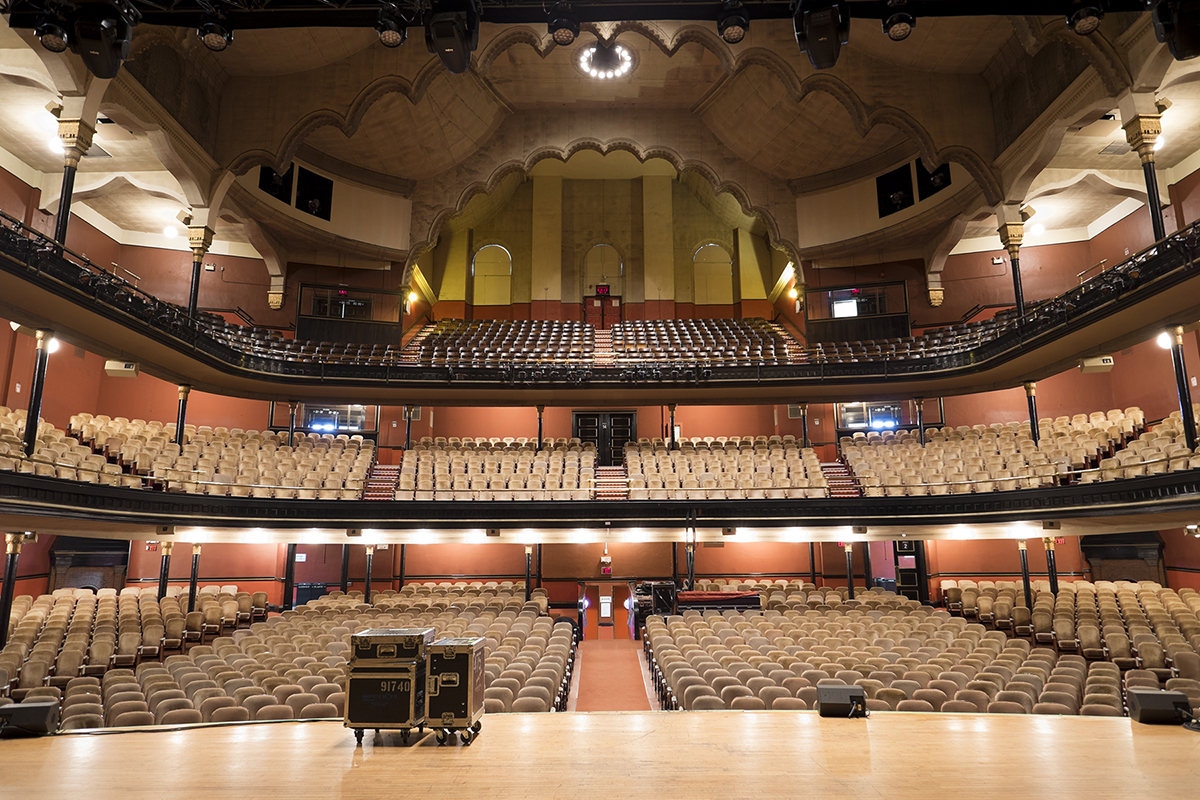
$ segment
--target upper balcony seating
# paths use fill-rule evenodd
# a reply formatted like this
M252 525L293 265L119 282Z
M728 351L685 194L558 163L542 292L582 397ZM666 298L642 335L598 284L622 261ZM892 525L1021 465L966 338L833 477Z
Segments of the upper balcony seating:
M613 352L617 366L633 364L675 363L682 362L704 366L749 366L755 364L772 365L789 362L786 335L779 326L760 318L748 319L637 320L618 323L611 330Z
M580 322L529 320L510 321L504 320L463 321L446 319L439 322L416 344L416 363L424 366L477 367L494 368L523 363L591 364L594 358L595 330L593 326Z
M593 444L573 439L548 440L541 451L536 451L536 441L510 439L451 439L425 437L420 444L404 453L395 498L399 500L592 500L596 456Z
M629 483L629 498L657 500L678 499L778 499L828 496L829 492L817 454L810 448L800 448L792 435L765 437L708 437L682 440L678 450L669 451L663 441L642 440L625 445L625 461Z

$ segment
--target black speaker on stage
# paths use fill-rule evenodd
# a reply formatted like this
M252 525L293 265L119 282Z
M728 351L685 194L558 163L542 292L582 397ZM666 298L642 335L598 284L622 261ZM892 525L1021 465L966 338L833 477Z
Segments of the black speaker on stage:
M1191 709L1188 696L1181 692L1165 691L1141 688L1131 688L1126 691L1130 717L1135 721L1145 724L1180 724L1191 717Z
M817 709L821 717L849 718L866 716L865 691L862 686L851 686L828 685L818 687Z
M47 701L38 701L0 706L0 738L12 738L48 735L57 731L59 720L59 706L57 701L52 699Z

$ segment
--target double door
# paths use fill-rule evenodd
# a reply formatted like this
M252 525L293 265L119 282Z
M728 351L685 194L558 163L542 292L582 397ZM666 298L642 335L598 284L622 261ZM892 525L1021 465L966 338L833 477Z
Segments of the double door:
M630 411L610 412L575 411L573 415L572 435L584 442L590 442L595 445L597 454L597 466L617 466L623 463L624 448L626 443L637 440L636 425L636 413Z
M622 320L622 309L621 298L607 295L597 295L584 297L584 306L585 322L595 327L596 330L608 330Z

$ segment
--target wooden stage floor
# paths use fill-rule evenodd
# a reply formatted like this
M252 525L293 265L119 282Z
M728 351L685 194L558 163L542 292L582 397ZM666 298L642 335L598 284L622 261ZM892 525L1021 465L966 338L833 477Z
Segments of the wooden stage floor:
M535 798L690 798L886 798L890 800L976 798L1195 798L1200 735L1175 726L1146 726L1115 718L882 713L865 720L820 719L815 712L730 712L572 713L486 716L480 737L470 746L438 746L432 734L405 747L396 732L367 733L362 749L356 749L353 732L334 722L254 724L112 734L71 734L39 739L0 741L0 797L16 800L120 798L266 799L321 798L454 798L531 800Z

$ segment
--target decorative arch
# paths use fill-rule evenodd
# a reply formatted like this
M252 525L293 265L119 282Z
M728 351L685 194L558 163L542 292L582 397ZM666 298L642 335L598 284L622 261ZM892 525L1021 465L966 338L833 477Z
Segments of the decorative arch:
M692 256L693 290L693 301L695 305L732 305L734 301L733 278L733 254L728 251L723 243L710 239L701 242L694 250ZM718 250L723 258L712 258L714 250Z
M512 302L512 283L513 261L512 254L508 247L498 241L489 241L476 248L471 257L470 276L472 283L472 305L477 306L509 306ZM495 255L497 250L503 252L503 258L486 258Z

